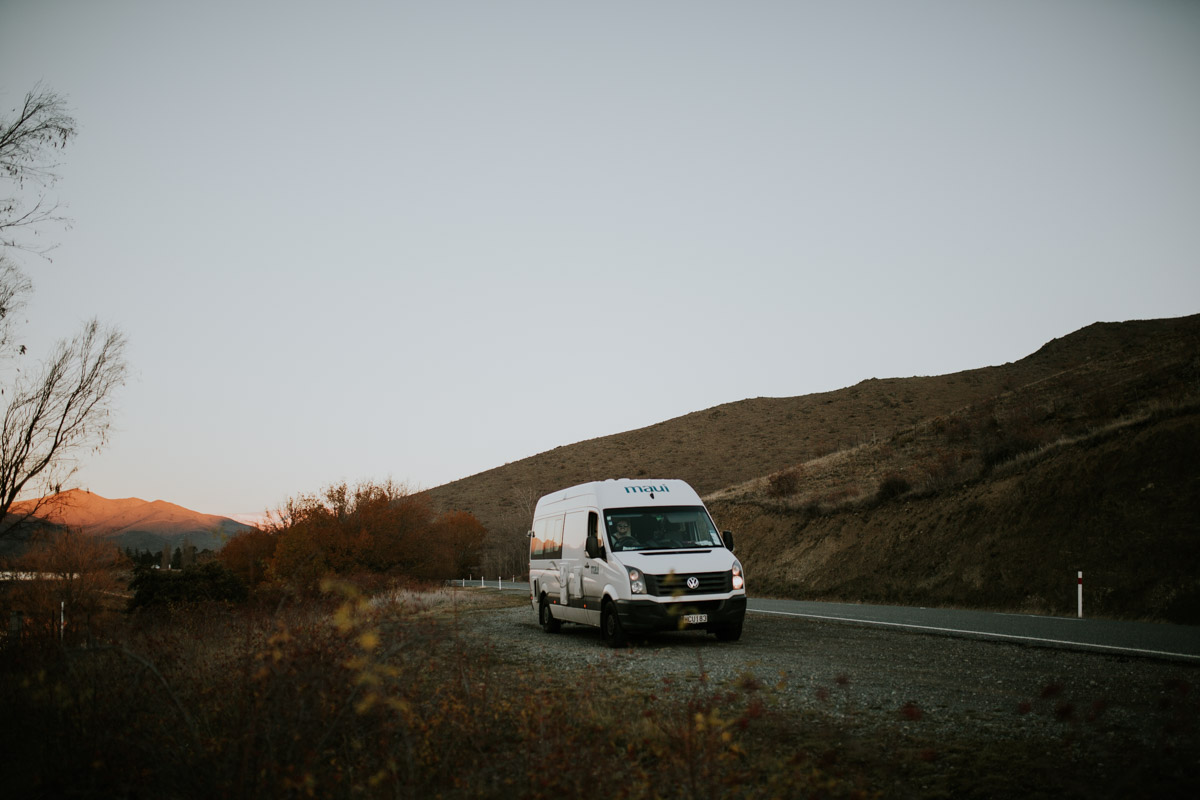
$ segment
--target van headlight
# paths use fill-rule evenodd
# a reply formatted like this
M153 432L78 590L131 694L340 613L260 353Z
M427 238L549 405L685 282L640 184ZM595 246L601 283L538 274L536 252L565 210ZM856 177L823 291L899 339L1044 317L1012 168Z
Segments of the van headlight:
M646 594L646 586L644 578L638 569L631 567L627 568L630 584L631 594Z
M745 584L742 572L742 566L739 561L735 560L732 567L732 588L735 590L739 590L744 589Z

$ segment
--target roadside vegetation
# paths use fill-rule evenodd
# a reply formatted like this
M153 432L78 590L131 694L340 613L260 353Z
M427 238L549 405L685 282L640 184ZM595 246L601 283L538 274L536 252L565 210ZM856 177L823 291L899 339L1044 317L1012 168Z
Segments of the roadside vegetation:
M406 488L389 481L331 485L319 493L294 496L274 512L262 528L232 538L219 552L220 562L252 589L268 584L305 596L317 596L321 581L330 575L347 576L363 574L401 576L423 582L479 574L480 551L486 531L472 514L453 510L436 514L426 496L410 493Z
M860 796L864 777L823 769L811 754L770 747L769 690L751 676L731 687L697 681L661 685L652 692L614 680L602 664L577 675L511 667L490 641L461 635L464 616L527 599L398 579L364 590L360 582L326 577L314 596L280 603L275 595L259 594L240 600L180 599L130 611L115 606L63 630L30 631L0 648L0 704L18 725L5 725L0 740L7 762L5 788L16 796L129 797L492 797L546 798L567 796L676 797Z
M485 634L475 615L529 602L524 595L456 586L446 580L467 562L438 553L440 535L453 547L481 540L468 514L434 515L423 501L391 486L367 484L296 497L267 528L234 540L219 559L180 570L134 569L114 547L72 534L51 539L12 566L39 579L1 583L0 605L7 618L16 610L22 626L0 640L0 706L16 724L0 728L0 750L6 753L5 789L20 797L112 797L545 798L582 795L630 798L858 798L888 796L969 796L993 791L1019 797L1035 786L1067 789L1081 797L1104 787L1078 767L1093 755L1077 752L1076 735L1100 711L1054 687L1030 686L1028 705L1012 713L1047 719L1063 733L1013 741L942 739L920 726L925 711L909 702L895 712L908 733L859 726L848 676L815 687L816 709L798 710L785 702L786 676L758 674L753 662L733 679L710 680L700 654L693 672L634 677L605 657L572 669L507 652L511 642ZM1195 733L1197 719L1191 685L1179 684L1178 695L1180 742ZM388 535L398 554L384 561L368 542ZM1193 784L1194 773L1156 776L1164 788Z
M357 580L323 579L315 597L280 602L276 595L252 594L242 601L178 600L150 609L106 608L106 618L0 646L0 706L15 723L0 728L0 747L6 755L4 787L13 797L332 798L612 797L617 798L837 798L969 796L1111 796L1105 783L1129 759L1123 737L1109 741L1102 707L1057 685L1030 686L1029 701L1011 712L1042 733L1009 740L958 734L948 741L923 727L924 709L903 703L888 726L859 725L868 709L856 708L851 678L841 675L812 687L816 710L789 708L785 676L758 675L752 663L738 676L719 682L708 677L700 653L692 671L637 677L604 658L570 669L557 669L555 659L510 658L504 637L490 638L474 617L528 601L523 595L400 580L364 589ZM1175 771L1156 770L1136 763L1122 790L1158 795L1196 784L1194 765L1171 748L1194 739L1198 717L1192 687L1180 681L1162 714L1164 739L1134 750ZM1107 757L1104 771L1089 770L1097 745Z

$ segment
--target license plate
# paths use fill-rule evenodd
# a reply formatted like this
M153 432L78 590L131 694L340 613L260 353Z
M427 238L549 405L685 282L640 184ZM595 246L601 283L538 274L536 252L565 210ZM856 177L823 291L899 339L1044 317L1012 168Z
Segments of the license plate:
M694 625L707 623L708 619L707 614L692 614L688 615L685 615L684 619L687 624Z

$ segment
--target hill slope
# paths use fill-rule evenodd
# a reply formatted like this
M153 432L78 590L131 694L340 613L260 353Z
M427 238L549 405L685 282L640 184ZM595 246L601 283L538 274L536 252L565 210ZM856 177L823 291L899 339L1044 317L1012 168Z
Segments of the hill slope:
M124 549L160 551L166 546L173 548L182 545L185 540L200 549L219 549L227 538L251 527L226 517L199 513L171 503L159 500L149 502L136 498L110 499L82 490L70 490L47 498L37 517L47 525L78 531L87 536L111 539ZM18 518L29 512L33 503L15 503L9 517Z
M633 431L566 446L429 490L438 507L471 510L492 532L496 555L505 570L518 567L534 501L543 493L588 480L627 476L681 477L707 496L720 526L745 530L740 542L764 568L787 555L788 540L769 537L771 515L787 516L792 534L818 516L862 539L866 551L883 548L884 531L865 524L863 514L901 513L916 502L940 509L926 522L944 533L960 529L958 515L982 502L970 492L985 492L1014 458L1030 459L1040 448L1053 447L1059 455L1039 468L1038 481L1049 495L1069 495L1083 478L1097 454L1089 433L1122 420L1147 425L1165 424L1155 409L1177 409L1181 437L1197 422L1185 411L1200 393L1200 317L1095 324L1047 344L1021 361L943 376L868 380L839 391L789 398L760 398L722 405ZM1153 543L1160 536L1194 536L1194 526L1178 534L1186 515L1167 518L1161 506L1134 503L1119 487L1162 483L1146 477L1155 447L1165 447L1171 438L1149 437L1138 446L1151 448L1141 459L1118 459L1112 469L1125 475L1107 490L1111 503L1139 509L1138 529ZM908 601L1013 607L1013 592L938 593L936 581L921 572L894 575L893 583L911 588ZM853 601L869 597L864 587L888 573L881 563L847 557L828 561L829 572L845 571L846 580L821 584L820 596ZM955 553L950 569L966 575L986 554L988 537L1020 541L1022 535L1000 528L986 535L982 529L945 541ZM1164 618L1176 600L1165 600L1148 609L1119 599L1140 594L1111 585L1106 614ZM988 516L1003 519L1026 503L1020 495L998 490ZM814 589L780 574L759 585L777 592L808 596ZM1062 521L1060 536L1081 536L1090 516L1078 514ZM1174 575L1196 574L1197 557L1186 550L1175 562ZM795 481L782 493L773 478L791 473ZM1049 600L1023 600L1020 605L1058 607ZM1171 485L1181 490L1191 479L1182 471ZM1033 586L1025 593L1037 599L1047 592ZM770 546L754 543L760 527ZM1047 576L1060 567L1044 564ZM1050 515L1053 503L1036 513ZM1170 461L1181 471L1187 461Z
M725 404L640 429L568 445L428 490L438 508L471 510L491 530L527 526L537 496L584 481L614 477L667 476L683 478L705 495L828 455L886 439L898 432L970 407L981 408L1019 387L1060 399L1061 414L1076 413L1082 425L1092 418L1107 420L1119 416L1127 405L1165 393L1148 383L1173 383L1180 366L1200 357L1200 319L1200 315L1180 319L1096 324L1050 343L1018 362L935 377L871 379L841 390L789 398L756 398ZM1190 368L1200 374L1200 362Z
M759 499L709 500L710 510L722 526L737 529L739 550L756 591L799 598L910 605L967 607L1073 616L1076 612L1077 571L1085 572L1085 615L1200 623L1200 408L1192 406L1098 433L1069 445L1056 446L996 468L990 476L928 494L914 493L886 502L852 504L832 512L813 514L791 505Z

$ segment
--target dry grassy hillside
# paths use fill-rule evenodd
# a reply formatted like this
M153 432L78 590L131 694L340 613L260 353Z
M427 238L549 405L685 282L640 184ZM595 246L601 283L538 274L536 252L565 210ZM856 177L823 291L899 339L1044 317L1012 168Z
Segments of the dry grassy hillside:
M798 598L909 605L963 607L1063 615L1076 613L1076 571L1085 572L1086 615L1200 624L1200 405L1161 411L1071 442L1045 448L998 466L984 479L971 480L933 492L913 491L886 501L850 503L833 511L814 513L785 502L748 498L709 501L710 509L721 525L738 531L739 551L756 592Z
M1053 341L1025 360L998 369L1007 376L1002 391L866 442L710 493L715 500L762 499L780 501L792 509L827 511L879 498L935 491L987 476L994 467L1046 447L1068 445L1113 425L1134 422L1161 411L1189 405L1200 395L1200 316L1180 320L1093 325L1068 338Z
M541 494L582 481L625 476L681 477L712 500L720 526L753 529L749 509L788 516L799 526L824 517L948 498L964 487L997 481L1000 469L1019 457L1028 460L1043 447L1084 454L1097 430L1187 408L1200 393L1200 315L1177 319L1095 324L1046 345L1021 361L943 376L867 380L843 390L791 398L760 398L722 405L641 429L566 446L430 490L435 504L472 511L492 530L495 557L506 570L519 562L534 501ZM862 594L850 584L825 596L862 600ZM1059 475L1052 469L1040 479L1055 492ZM779 592L799 591L782 577L771 585ZM964 538L960 545L966 553L978 548ZM783 552L758 552L764 560Z

